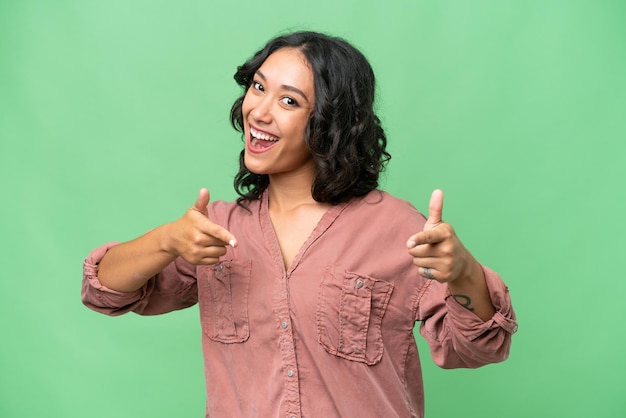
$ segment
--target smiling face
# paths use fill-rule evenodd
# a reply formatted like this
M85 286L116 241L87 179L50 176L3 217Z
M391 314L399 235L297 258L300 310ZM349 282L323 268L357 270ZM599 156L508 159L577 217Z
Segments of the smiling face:
M314 162L305 142L305 131L313 111L315 98L313 73L308 62L303 54L295 48L281 48L270 55L256 72L243 100L242 111L246 144L244 159L246 167L252 172L259 174L279 175L301 173L313 174L315 170Z

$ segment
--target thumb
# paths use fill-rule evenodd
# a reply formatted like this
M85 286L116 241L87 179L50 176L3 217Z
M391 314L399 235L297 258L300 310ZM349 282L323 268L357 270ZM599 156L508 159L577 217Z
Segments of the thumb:
M204 188L201 188L197 199L192 208L193 209L203 214L208 218L208 206L210 199L210 195L208 189ZM227 243L234 248L237 244L237 240L230 232L223 228L215 224L215 230L211 232L215 237L220 239Z
M196 201L193 206L193 210L194 209L208 217L208 211L207 207L210 199L209 191L205 188L201 188L199 192L198 197Z
M435 189L432 194L429 205L429 216L427 221L424 227L424 230L431 230L437 227L442 221L443 199L443 193L440 189Z

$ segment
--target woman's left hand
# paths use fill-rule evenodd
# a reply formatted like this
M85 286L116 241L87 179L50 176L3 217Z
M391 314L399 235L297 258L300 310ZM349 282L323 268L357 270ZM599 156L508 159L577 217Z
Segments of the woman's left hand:
M451 225L442 221L443 199L443 191L436 190L432 193L429 205L429 216L422 232L417 233L409 238L407 242L408 252L413 258L413 263L419 267L420 274L425 278L445 283L450 283L464 276L471 275L478 263L460 241Z

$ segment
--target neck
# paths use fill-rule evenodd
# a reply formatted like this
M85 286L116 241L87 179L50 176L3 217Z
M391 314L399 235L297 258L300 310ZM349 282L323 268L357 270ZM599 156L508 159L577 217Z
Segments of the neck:
M315 204L319 203L314 200L311 192L314 179L314 170L303 170L298 172L291 172L287 174L280 174L270 175L268 190L270 204L270 208L274 211L286 211L302 205Z

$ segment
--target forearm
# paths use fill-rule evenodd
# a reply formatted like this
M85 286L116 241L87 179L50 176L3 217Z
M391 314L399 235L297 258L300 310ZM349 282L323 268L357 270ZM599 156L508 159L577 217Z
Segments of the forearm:
M140 288L152 277L160 272L177 257L168 247L167 242L169 223L155 229L134 240L117 245L109 249L100 262L98 269L98 279L102 284L111 289L122 292L131 292Z
M473 312L484 321L490 320L496 311L490 298L489 291L481 265L474 259L467 272L455 280L448 283L448 287L452 295L456 301L467 309Z

